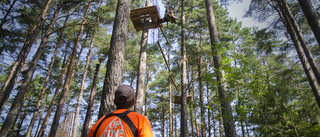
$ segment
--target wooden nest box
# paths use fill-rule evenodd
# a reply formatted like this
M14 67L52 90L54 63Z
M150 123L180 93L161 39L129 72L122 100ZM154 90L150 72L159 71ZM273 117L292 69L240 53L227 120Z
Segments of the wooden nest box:
M181 97L182 96L178 95L174 97L174 103L177 104L181 104ZM187 95L187 101L188 103L191 99L192 95Z
M157 21L161 19L161 17L157 8L157 6L149 6L147 7L136 9L134 9L130 11L130 18L137 32L143 29L144 19L151 19L151 22L149 21L150 22L149 29L151 28L155 28L162 27L162 23L160 23Z

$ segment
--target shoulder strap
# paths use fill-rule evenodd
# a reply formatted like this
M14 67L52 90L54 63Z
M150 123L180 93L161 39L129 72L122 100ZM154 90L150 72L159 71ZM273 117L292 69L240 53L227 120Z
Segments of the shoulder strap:
M120 114L113 114L117 116L118 116L118 117L123 119L129 127L131 131L134 136L134 137L138 137L138 133L137 129L134 125L133 123L127 115L128 113L133 112L129 110L127 111L126 111ZM96 137L97 132L104 120L109 117L113 115L112 113L108 114L101 120L101 121L96 128L94 132L94 133L93 137Z
M101 121L96 128L94 132L93 137L96 137L97 132L104 120L110 116L114 114L110 113L106 115Z
M127 111L126 111L120 114L114 114L117 116L123 119L129 127L131 131L134 136L134 137L138 137L138 133L137 129L131 120L127 115L128 113L133 112L129 110Z

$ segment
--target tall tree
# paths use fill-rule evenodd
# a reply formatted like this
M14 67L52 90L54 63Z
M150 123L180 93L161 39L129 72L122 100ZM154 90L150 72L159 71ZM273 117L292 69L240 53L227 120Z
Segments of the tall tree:
M186 91L187 87L186 78L186 65L187 61L186 50L186 45L185 40L186 42L185 33L185 18L184 3L182 0L181 7L181 71L182 69L181 74L181 114L180 125L181 127L180 132L180 136L182 137L186 137L188 136L187 119L187 95Z
M46 32L46 34L42 41L42 42L38 48L38 49L28 69L22 84L18 93L14 100L13 104L11 106L10 110L2 127L0 133L1 136L6 136L13 121L14 120L18 110L20 103L21 105L21 100L22 100L24 96L27 91L35 70L39 59L45 46L45 44L52 29L52 27L54 23L59 12L56 12L56 13L49 26ZM10 89L6 91L6 93L7 95L7 92L11 92L12 89ZM3 98L2 102L4 103L5 99ZM61 9L61 4L60 7Z
M89 0L84 16L82 19L80 26L80 29L76 39L75 42L72 53L70 56L70 60L68 66L66 74L65 81L61 94L58 105L57 106L57 110L55 114L54 118L49 135L49 137L53 137L56 135L56 131L57 131L63 106L69 89L72 78L74 67L74 63L76 56L77 51L80 41L84 27L85 22L87 21L87 17L89 12L92 0Z
M284 0L278 0L277 3L279 6L280 12L278 12L279 14L282 18L289 34L290 34L291 39L293 42L299 57L302 65L304 69L308 79L309 83L312 88L312 90L316 99L319 109L320 107L320 91L318 83L314 74L312 71L311 66L308 60L307 59L306 55L303 50L301 43L300 43L297 35L298 35L295 31L294 27L294 23L290 18L288 14L288 9L285 7L287 6Z
M67 50L66 51L64 57L63 64L61 68L62 68L60 73L59 76L60 79L58 79L58 83L56 87L56 89L53 96L48 108L47 111L46 115L43 121L42 122L41 127L38 134L38 137L43 137L45 132L46 127L48 123L50 115L51 115L51 112L53 108L53 106L56 101L56 99L58 95L60 88L62 84L62 83L67 71L67 67L70 61L70 58L67 62L66 60L68 59L66 59L68 54ZM70 43L67 43L66 49L67 49L69 48Z
M283 9L286 15L288 16L289 20L292 24L302 48L306 56L311 67L316 78L319 83L320 81L320 73L318 64L316 63L314 58L308 47L300 29L300 28L293 16L293 15L288 5L285 0L283 0L281 1L284 9Z
M89 66L90 63L91 53L95 39L95 32L91 32L93 33L92 36L88 53L87 54L87 60L85 66L81 83L79 96L78 99L77 103L75 116L74 119L72 133L72 137L76 137L77 133L78 123L79 116L81 103L84 89L85 81L86 79ZM99 24L99 20L100 12L103 0L100 0L100 4L98 9L98 13L96 19L95 24ZM88 110L91 110L91 107L89 107ZM90 115L92 113L89 113L89 117ZM87 132L86 129L85 132ZM100 68L100 63L99 66Z
M148 39L149 23L149 19L145 19L144 21L142 33L141 40L140 54L139 61L139 67L137 80L136 97L136 103L134 108L135 112L142 114L143 110L144 91L145 91L144 87L145 83L146 65L147 55L147 43ZM151 5L150 2L150 0L146 0L145 6L147 7Z
M221 104L221 109L223 118L223 122L225 131L225 136L230 137L236 137L237 135L234 124L232 113L232 109L230 104L226 97L227 88L224 70L221 67L221 56L219 48L219 43L218 32L216 24L211 0L205 0L206 9L210 35L211 44L212 52L213 52L214 66L217 72L216 73L216 78L218 82L218 87L219 97Z
M16 60L12 66L8 76L3 86L0 91L0 113L1 113L4 107L5 103L9 97L14 86L16 82L16 80L21 70L22 66L26 59L37 35L39 31L40 26L43 20L51 2L51 0L48 0L42 10L37 20L30 30L29 30L27 36L26 34L26 39L22 48Z
M310 26L319 45L320 47L320 18L317 12L314 8L310 0L298 0L299 3Z
M198 61L198 79L199 85L200 101L200 109L201 117L200 115L201 119L201 134L202 136L206 136L206 125L207 125L205 121L204 114L205 116L204 101L204 92L202 80L202 54L199 54L198 59L199 63ZM200 31L199 51L200 50L201 52L202 46L202 35Z
M129 18L131 6L131 0L118 0L115 18L111 40L110 45L110 49L107 64L107 69L103 88L101 101L100 105L99 114L98 118L100 118L104 115L115 110L115 106L113 101L114 99L114 93L117 87L122 84L124 58L126 45L128 28L129 22Z
M58 43L57 43L53 57L52 57L48 72L41 92L40 95L39 99L37 103L36 109L30 122L29 127L26 134L26 137L30 137L33 126L35 121L38 114L39 109L45 92L47 83L49 79L53 65L56 55L58 51L59 45L61 41L61 38L59 38ZM41 54L43 48L47 42L50 34L52 30L53 26L54 22L55 23L61 8L64 1L65 0L60 0L59 4L58 5L54 15L49 25L45 35L41 42L39 47L40 49L39 55L40 54ZM65 21L65 25L66 23L66 22L69 16L68 15ZM40 58L40 55L36 56L39 58ZM62 31L63 33L63 30ZM38 54L38 51L37 52Z

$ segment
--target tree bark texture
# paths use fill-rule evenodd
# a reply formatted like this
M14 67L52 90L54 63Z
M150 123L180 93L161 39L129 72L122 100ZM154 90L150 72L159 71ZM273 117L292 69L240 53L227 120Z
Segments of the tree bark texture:
M135 112L142 114L143 112L144 90L145 80L146 69L147 51L148 32L149 28L149 20L147 19L145 19L143 26L142 34L141 39L141 43L139 61L139 67L137 80L136 93L136 101L135 106L134 108ZM150 0L146 0L146 2L145 7L150 6Z
M185 32L185 16L184 5L184 1L181 5L181 71L181 109L180 132L180 137L188 137L188 133L187 112L187 98L186 87L187 89L186 80L186 65L187 59L186 55Z
M217 28L216 24L211 0L205 0L206 9L209 26L209 28L211 43L212 52L213 52L214 65L215 69L219 72L216 72L218 84L218 88L219 98L221 105L221 109L223 118L223 122L225 131L225 136L228 137L236 137L237 135L234 124L232 113L232 109L230 104L228 100L227 101L225 95L227 91L227 87L225 78L225 74L224 70L220 67L221 60L221 56L219 52L219 41Z
M317 12L314 8L310 0L298 0L299 3L310 26L319 45L320 47L320 18Z
M94 99L96 87L96 82L98 75L99 70L100 68L100 64L96 64L96 71L94 76L93 83L90 95L89 102L86 114L85 120L83 126L81 137L87 137L88 135L89 126L89 122L91 115L91 111L94 104Z
M201 117L200 115L201 119L201 134L202 136L206 136L206 125L207 125L205 121L204 114L205 116L204 103L204 92L202 80L202 54L199 54L198 59L199 63L198 61L198 78L199 84L200 100L200 109ZM201 37L201 33L200 36L199 46L200 52L202 48Z
M107 63L107 69L103 87L102 96L98 118L100 118L104 115L115 110L114 99L114 93L118 86L122 84L124 58L126 45L128 28L130 11L131 7L131 0L118 0L116 14L113 29L110 45L109 57Z

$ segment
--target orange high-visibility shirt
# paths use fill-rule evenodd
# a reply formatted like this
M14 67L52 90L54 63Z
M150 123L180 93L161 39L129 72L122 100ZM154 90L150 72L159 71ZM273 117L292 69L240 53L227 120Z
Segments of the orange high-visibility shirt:
M116 116L110 116L104 120L99 129L97 132L97 137L134 137L128 125L120 118ZM145 116L135 112L131 112L126 115L130 118L130 119L137 129L139 137L154 137L152 130L151 125L149 121ZM89 135L88 137L93 137L96 128L101 121L105 116L104 116L98 120L98 122L93 125L90 130ZM128 110L129 109L120 109L113 112L111 113L115 114L119 114L124 112Z

